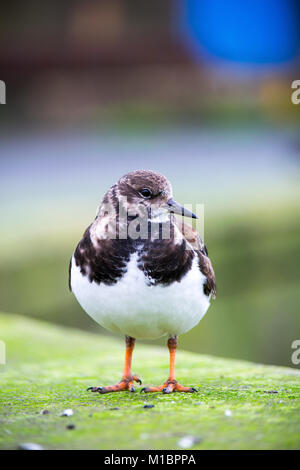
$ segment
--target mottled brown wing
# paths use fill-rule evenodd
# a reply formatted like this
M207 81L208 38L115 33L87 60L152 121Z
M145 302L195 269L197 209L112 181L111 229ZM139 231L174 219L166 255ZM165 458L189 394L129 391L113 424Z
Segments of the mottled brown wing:
M201 272L205 275L207 279L205 284L204 287L204 292L207 296L211 294L214 299L216 296L216 284L214 271L210 260L208 256L203 253L202 251L198 250L197 252L199 260L199 264ZM207 252L205 245L204 245L206 252Z
M215 276L211 261L209 260L207 249L203 241L197 231L193 227L186 223L176 218L176 224L179 229L186 239L193 247L198 256L199 262L199 266L202 273L206 276L207 280L204 286L204 291L207 296L211 294L214 299L216 296L216 285Z

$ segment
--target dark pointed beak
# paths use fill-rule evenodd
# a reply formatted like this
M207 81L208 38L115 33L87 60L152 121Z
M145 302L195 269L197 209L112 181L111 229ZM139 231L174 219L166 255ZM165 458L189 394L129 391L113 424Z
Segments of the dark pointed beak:
M167 203L169 207L168 209L169 211L170 212L184 216L193 218L197 219L198 217L193 213L187 209L182 206L172 198L170 199L169 199Z

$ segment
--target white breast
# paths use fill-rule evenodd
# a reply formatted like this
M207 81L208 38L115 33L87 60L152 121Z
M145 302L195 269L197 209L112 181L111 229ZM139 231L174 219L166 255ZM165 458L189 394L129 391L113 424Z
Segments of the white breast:
M113 285L97 284L89 281L87 276L83 276L73 257L71 271L71 284L72 290L83 309L98 323L105 328L113 332L119 332L140 339L154 339L165 335L172 336L186 332L195 326L205 314L209 306L210 300L203 292L203 285L206 279L200 270L195 256L192 267L188 273L182 278L181 282L175 282L168 286L149 286L143 273L137 266L137 255L133 254L127 266L127 271L123 278Z

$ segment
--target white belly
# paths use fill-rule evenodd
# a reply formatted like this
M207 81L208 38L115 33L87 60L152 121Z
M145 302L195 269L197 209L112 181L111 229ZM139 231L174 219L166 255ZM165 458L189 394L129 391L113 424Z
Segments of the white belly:
M127 271L123 278L115 284L110 286L89 281L87 276L82 276L73 256L71 272L71 286L73 292L83 309L98 323L105 328L113 332L118 332L139 339L154 339L165 335L172 336L186 332L195 326L205 314L210 304L210 298L203 293L203 285L206 279L199 269L196 257L194 258L192 268L183 278L180 282L175 282L168 286L149 286L143 273L137 266L137 255L133 255L127 267Z

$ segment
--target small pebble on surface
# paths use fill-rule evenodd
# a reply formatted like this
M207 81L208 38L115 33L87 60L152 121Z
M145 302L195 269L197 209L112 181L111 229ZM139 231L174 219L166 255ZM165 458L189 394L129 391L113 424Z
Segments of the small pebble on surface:
M73 414L73 410L71 409L67 409L63 411L60 416L64 417L67 416L72 416Z
M71 430L75 429L75 425L70 423L71 424L69 424L65 427L69 430Z
M34 443L23 443L18 446L19 450L44 450L43 447L38 444Z
M178 446L184 449L188 449L201 442L201 439L197 437L193 436L185 436L178 440Z

